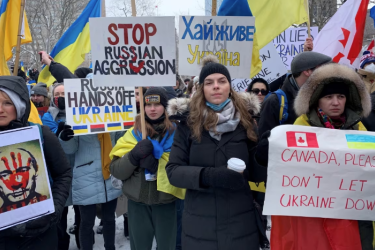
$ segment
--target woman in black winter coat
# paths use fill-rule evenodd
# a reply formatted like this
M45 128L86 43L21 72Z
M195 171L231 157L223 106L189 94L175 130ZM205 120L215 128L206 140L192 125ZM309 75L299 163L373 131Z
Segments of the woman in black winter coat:
M57 249L57 228L56 224L59 220L69 194L71 182L71 169L63 151L57 138L47 127L43 126L41 128L43 138L43 149L45 160L50 178L52 179L51 188L55 209L55 213L48 215L11 227L0 232L0 250L29 249ZM30 126L28 119L30 112L30 101L27 87L25 81L21 77L11 76L0 76L0 131L5 131ZM0 187L0 197L3 191L3 187ZM0 176L1 182L4 176ZM30 199L27 196L25 200Z
M259 250L259 244L258 229L253 201L248 181L260 182L266 180L267 173L266 168L257 165L253 156L253 150L256 145L256 137L253 126L253 120L248 110L255 106L259 108L258 100L248 93L238 94L231 88L231 78L227 68L219 63L216 57L208 56L204 60L197 91L189 104L181 105L177 108L175 113L170 109L172 115L185 113L178 118L181 122L177 129L166 170L171 184L175 186L187 189L182 224L182 249L189 250ZM247 169L242 173L236 172L227 168L227 161L231 158L238 158L244 161ZM190 113L186 113L183 107L188 107Z

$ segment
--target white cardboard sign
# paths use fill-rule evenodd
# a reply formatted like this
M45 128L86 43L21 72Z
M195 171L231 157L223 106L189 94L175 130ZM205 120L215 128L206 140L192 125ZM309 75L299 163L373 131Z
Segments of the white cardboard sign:
M269 84L277 79L283 75L287 73L287 71L283 63L276 50L272 41L260 50L260 59L262 62L262 70L256 75L250 79L232 79L232 86L235 91L239 92L246 91L247 87L254 78L262 78L266 80Z
M204 57L209 54L216 55L221 63L227 67L232 77L237 78L248 78L250 74L253 41L253 37L255 28L255 18L251 17L205 16L180 16L179 27L179 72L183 75L199 75L201 68L201 62Z
M32 126L15 130L5 131L0 133L0 224L0 230L2 230L55 212L55 209L46 166L39 130L37 126Z
M275 46L277 51L281 58L286 68L289 70L291 69L291 63L294 57L299 54L303 52L303 46L308 35L307 27L300 27L296 28L289 28L272 40ZM310 29L311 33L311 37L314 39L318 36L318 27L311 27Z
M93 78L97 86L125 86L129 87L140 86L176 86L176 53L174 17L107 17L105 18L90 18L90 34L92 58L93 70Z
M268 215L279 215L341 219L364 220L375 220L375 133L362 131L348 130L337 130L305 126L283 125L272 129L269 141L269 155L267 188L263 214Z
M129 128L134 125L135 118L137 114L134 87L96 87L92 79L64 79L65 93L66 123L71 126L76 136L77 135L91 134L120 131Z

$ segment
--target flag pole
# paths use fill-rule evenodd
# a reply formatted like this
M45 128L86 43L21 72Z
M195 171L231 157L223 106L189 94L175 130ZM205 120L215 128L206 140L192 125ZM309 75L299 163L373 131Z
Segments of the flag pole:
M309 0L305 0L305 7L307 14L308 18L307 23L308 33L308 37L311 37L310 24L309 8Z
M101 17L106 17L106 11L105 0L101 0Z
M21 33L22 29L22 25L24 13L25 5L25 0L21 0L20 13L19 19L18 30L17 35L18 33L17 41L16 52L16 56L14 68L13 75L16 76L18 75L18 71L20 58L20 51L21 39L22 35Z
M212 0L212 16L216 16L217 14L217 0Z
M139 89L139 95L140 109L141 121L141 125L142 139L146 139L146 132L145 119L144 102L143 91L142 87L138 87ZM135 0L131 0L132 12L132 16L135 17L136 17L136 9Z

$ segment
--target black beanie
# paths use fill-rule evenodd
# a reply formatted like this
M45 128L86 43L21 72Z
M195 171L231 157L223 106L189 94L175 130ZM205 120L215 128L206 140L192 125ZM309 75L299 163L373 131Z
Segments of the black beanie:
M163 87L151 87L145 92L144 97L144 105L149 104L155 103L159 103L165 108L167 107L168 103L168 95L166 91Z
M349 89L348 85L342 82L335 82L327 84L326 84L323 89L319 96L319 99L325 96L333 94L342 94L346 96L348 99L349 93Z
M202 69L199 76L199 83L202 84L207 76L217 73L223 74L227 79L231 86L231 79L230 74L227 68L223 65L219 63L219 61L216 56L212 55L207 55L209 56L204 57L202 61L203 68Z

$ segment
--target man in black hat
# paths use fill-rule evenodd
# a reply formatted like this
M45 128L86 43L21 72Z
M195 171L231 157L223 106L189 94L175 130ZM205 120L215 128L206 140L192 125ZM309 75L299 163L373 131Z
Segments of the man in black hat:
M281 89L285 94L288 108L287 109L288 117L283 124L293 124L297 117L294 110L294 100L297 95L299 88L304 84L315 68L327 63L331 62L331 58L325 55L316 52L306 51L297 55L293 60L291 64L291 68L292 74L285 79ZM272 94L263 102L258 127L259 136L263 135L264 132L272 130L275 127L281 124L280 119L280 102L278 97L276 94Z

